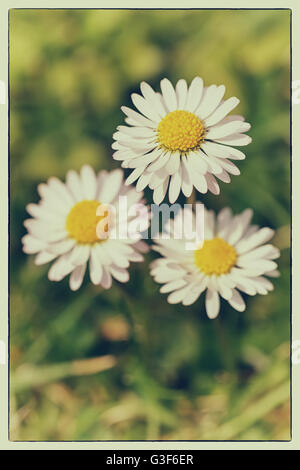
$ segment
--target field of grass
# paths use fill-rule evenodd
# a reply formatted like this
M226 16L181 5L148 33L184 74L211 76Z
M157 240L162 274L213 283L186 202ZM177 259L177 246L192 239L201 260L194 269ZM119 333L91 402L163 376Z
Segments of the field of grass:
M290 56L289 31L290 13L286 11L70 11L14 10L10 12L11 200L11 275L10 306L11 400L10 439L15 440L225 440L273 440L290 438L289 391L290 292L289 223L290 217L289 130ZM236 213L248 207L254 208L254 223L269 226L277 230L274 244L282 250L279 262L281 277L275 280L275 290L267 296L247 297L247 310L240 314L224 303L218 320L207 319L201 299L190 307L169 305L149 274L149 263L156 255L150 252L144 263L130 265L131 281L124 285L115 282L108 292L86 281L78 292L70 292L67 280L52 284L47 278L48 266L36 267L32 257L22 254L21 238L24 234L25 205L38 200L36 185L53 175L64 179L68 168L78 169L86 162L97 171L119 167L111 156L112 133L123 120L120 105L130 105L130 94L138 90L140 81L145 80L157 89L162 78L191 80L196 75L202 76L206 84L226 84L226 97L237 96L242 101L237 109L252 125L253 143L246 148L247 159L238 163L242 175L233 177L231 185L221 184L221 196L205 195L197 198L216 211L229 204ZM146 191L146 198L151 204L153 195Z

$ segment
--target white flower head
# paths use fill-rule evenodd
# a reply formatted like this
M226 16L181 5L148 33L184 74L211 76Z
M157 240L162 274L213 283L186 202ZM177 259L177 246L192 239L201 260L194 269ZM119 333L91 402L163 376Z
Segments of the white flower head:
M174 239L177 221L184 217L183 212L190 209L185 207L176 216L165 228L169 235L169 239L162 238L155 240L156 244L153 248L163 256L152 263L150 272L158 283L164 283L159 292L169 293L168 302L173 304L182 302L183 305L191 305L206 291L205 305L208 318L214 318L218 316L220 308L220 296L228 301L231 306L239 311L245 310L245 303L239 291L249 295L266 294L273 289L273 284L264 276L278 277L277 265L273 260L279 257L279 250L267 242L272 238L274 231L268 227L260 228L255 225L250 225L253 210L247 209L239 215L233 216L230 208L223 208L216 217L215 212L204 209L204 242L194 250L187 250L185 237Z
M142 96L135 93L130 96L137 111L125 107L121 108L126 115L125 121L129 126L119 126L117 131L113 136L115 140L112 146L115 151L113 158L122 162L122 167L133 169L125 184L130 184L137 180L137 192L148 186L153 190L153 199L156 204L161 204L169 187L169 201L174 204L181 190L186 197L190 196L194 186L200 193L205 193L209 190L214 194L219 194L220 190L216 177L226 183L230 183L230 174L235 175L240 174L239 168L230 160L242 160L246 155L234 147L248 145L252 139L243 133L250 129L250 124L245 122L243 117L239 115L226 116L240 103L236 96L223 101L225 85L203 87L203 80L196 76L188 89L186 81L182 79L178 81L174 90L170 81L165 78L161 81L161 93L156 93L149 84L142 82L141 87Z
M139 230L141 224L135 223L137 218L134 212L128 213L132 207L142 205L148 214L148 210L142 200L143 194L136 192L135 188L125 186L123 178L123 171L119 169L109 172L103 170L96 175L90 166L86 165L81 168L80 174L71 169L67 174L65 183L54 177L50 178L46 184L42 183L38 187L38 192L41 198L38 204L28 204L27 209L32 218L25 220L24 224L28 232L22 239L24 252L28 254L36 254L35 263L41 265L55 260L48 272L49 281L60 281L70 273L69 285L72 290L80 289L88 263L91 282L106 289L110 288L112 283L112 277L121 282L127 282L129 278L128 268L131 261L143 261L143 257L140 252L147 252L147 245L141 240L142 236ZM121 224L131 221L131 234L130 238L120 237L111 237L108 229L109 213L110 208L114 209L113 225L115 230ZM120 196L126 197L129 211L125 213L119 206ZM142 224L142 231L146 230L149 224L149 217L144 218Z

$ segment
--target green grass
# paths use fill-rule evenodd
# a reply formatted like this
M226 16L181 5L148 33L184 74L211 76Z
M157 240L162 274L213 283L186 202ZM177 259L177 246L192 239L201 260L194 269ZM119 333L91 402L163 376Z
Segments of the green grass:
M11 419L10 439L18 440L250 439L289 439L289 356L290 312L289 221L290 217L289 138L289 11L72 11L12 10L10 14L11 132ZM247 310L240 314L223 303L219 320L211 321L206 317L201 300L190 307L169 305L149 275L149 262L156 256L150 253L143 264L130 266L131 281L124 286L117 283L107 293L85 282L79 292L70 292L67 282L50 283L47 278L47 267L38 267L21 250L26 204L38 200L36 185L53 175L64 179L67 170L89 163L97 170L117 167L111 156L112 133L123 120L120 105L130 105L130 93L138 90L140 80L145 80L157 88L162 77L191 80L196 75L202 76L207 84L226 84L226 97L238 96L241 101L238 109L252 125L253 144L246 148L247 159L239 163L241 175L233 178L230 185L221 184L221 196L205 195L200 200L216 211L229 204L236 213L250 206L255 210L254 223L271 226L278 231L274 242L281 250L280 267L281 277L275 281L275 290L270 295L247 298ZM146 191L147 201L152 202L151 193Z

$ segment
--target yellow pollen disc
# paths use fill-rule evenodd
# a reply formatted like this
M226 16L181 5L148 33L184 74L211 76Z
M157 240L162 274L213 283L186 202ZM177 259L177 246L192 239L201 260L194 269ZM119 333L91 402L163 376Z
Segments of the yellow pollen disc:
M205 240L203 246L199 249L195 250L194 255L194 260L195 264L199 269L201 271L208 275L219 275L223 274L228 273L235 264L237 259L237 255L235 249L229 244L221 238L216 237L216 238L209 240Z
M194 114L190 112L182 110L178 110L171 112L164 117L159 124L157 130L159 143L169 150L174 151L178 150L183 152L197 148L203 139L205 134L205 129L201 120Z
M87 244L91 244L102 241L104 240L99 238L96 231L98 223L104 218L107 214L99 216L96 215L97 208L102 204L98 201L94 200L84 200L75 204L70 211L67 217L66 222L66 229L71 237L75 239L78 243ZM105 232L107 232L108 227L106 225Z

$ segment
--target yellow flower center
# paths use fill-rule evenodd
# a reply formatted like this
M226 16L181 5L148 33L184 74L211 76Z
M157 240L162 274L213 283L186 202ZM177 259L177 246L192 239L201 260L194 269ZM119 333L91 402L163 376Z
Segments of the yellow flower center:
M190 112L182 110L178 110L171 112L164 117L159 124L157 130L159 143L169 150L174 151L178 150L183 152L197 148L203 140L205 133L205 129L201 120L194 114Z
M98 237L97 230L97 226L101 220L107 216L107 212L100 216L96 214L98 207L102 204L98 201L94 200L84 200L75 204L70 211L66 220L66 228L71 238L74 238L78 243L87 244L91 244L103 241L105 240ZM103 230L103 233L108 231L108 226L106 225Z
M219 275L223 274L228 273L235 264L237 259L237 255L235 249L229 244L221 238L216 237L216 238L209 240L205 240L203 246L194 252L194 261L196 266L203 272L207 275Z

